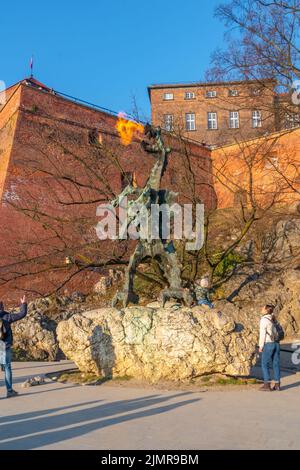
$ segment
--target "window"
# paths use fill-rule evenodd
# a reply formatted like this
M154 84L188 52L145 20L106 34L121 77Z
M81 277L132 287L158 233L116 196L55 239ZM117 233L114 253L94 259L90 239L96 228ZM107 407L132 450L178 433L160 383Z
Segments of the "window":
M94 128L95 129L91 129L88 134L88 140L90 145L96 145L101 146L103 142L102 141L102 136L98 130Z
M251 91L252 96L258 96L262 94L262 88L253 88Z
M173 130L173 115L171 114L167 114L163 116L164 125L164 129L169 132Z
M218 127L217 117L217 113L215 112L209 112L207 116L208 116L208 129L211 130L216 130Z
M229 114L229 127L232 129L238 129L239 127L239 112L237 111L231 111Z
M125 172L121 174L121 189L123 190L129 185L135 186L136 184L136 177L134 172Z
M209 98L213 98L217 97L217 92L215 90L211 90L206 92L206 97Z
M195 93L193 92L185 92L185 98L186 100L190 100L195 99Z
M173 100L174 98L174 97L173 93L164 93L164 100Z
M192 131L196 130L195 114L193 113L187 113L185 116L186 126L186 130L188 131Z
M256 110L252 112L252 126L253 128L257 128L262 127L262 115L261 111Z
M239 94L238 90L232 89L230 89L228 93L229 98L230 97L234 97L239 96Z
M300 126L300 115L299 113L293 114L287 113L285 116L285 128L289 129L294 128Z

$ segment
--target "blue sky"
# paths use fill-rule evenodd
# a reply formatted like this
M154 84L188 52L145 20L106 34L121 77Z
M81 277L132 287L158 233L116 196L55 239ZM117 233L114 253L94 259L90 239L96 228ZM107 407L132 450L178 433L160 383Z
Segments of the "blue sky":
M1 53L0 78L10 85L29 75L29 63L31 55L34 54L34 73L35 77L54 89L114 110L132 111L133 95L143 118L149 114L149 102L147 92L147 85L154 83L190 81L202 80L209 64L210 55L215 48L222 45L223 37L223 29L221 24L214 16L214 8L221 0L151 0L147 2L140 0L103 0L69 1L71 0L44 2L33 0L27 2L17 0L13 3L5 2L1 5L0 24Z

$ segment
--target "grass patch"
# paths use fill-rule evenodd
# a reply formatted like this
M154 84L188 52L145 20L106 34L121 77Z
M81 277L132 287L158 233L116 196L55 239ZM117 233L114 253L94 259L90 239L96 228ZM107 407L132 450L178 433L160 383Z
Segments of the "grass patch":
M97 382L98 380L102 380L103 378L98 376L94 374L83 373L77 370L76 371L72 370L73 371L64 371L60 373L53 374L49 374L49 377L52 379L62 383L70 383L68 382L79 384L87 384Z
M201 377L201 383L206 385L209 386L235 386L254 385L260 383L257 379L253 378L252 378L230 377L217 375L211 374L213 375L209 375Z
M67 371L63 371L56 373L47 374L48 377L58 382L63 383L72 383L84 385L100 385L105 382L110 381L121 382L125 382L129 381L133 378L124 374L124 376L108 377L101 376L91 373L85 373L75 369Z
M259 382L255 379L244 379L232 377L227 377L229 378L219 378L216 380L216 384L221 385L253 385L258 383Z
M111 380L118 381L129 381L133 378L130 376L125 375L123 376L119 376L113 377L113 379Z
M205 376L201 378L201 380L203 383L207 383L211 381L211 377L209 376Z

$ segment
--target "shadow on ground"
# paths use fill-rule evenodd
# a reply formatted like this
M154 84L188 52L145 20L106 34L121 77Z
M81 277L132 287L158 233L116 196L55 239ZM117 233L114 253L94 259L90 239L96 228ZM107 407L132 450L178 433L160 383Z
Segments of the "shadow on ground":
M12 450L33 449L57 443L78 437L91 432L132 420L148 417L168 412L177 408L191 404L200 400L199 398L190 399L168 404L162 405L173 399L183 398L191 394L187 392L168 396L154 395L130 400L124 400L108 403L94 402L32 412L5 417L0 419L0 449Z

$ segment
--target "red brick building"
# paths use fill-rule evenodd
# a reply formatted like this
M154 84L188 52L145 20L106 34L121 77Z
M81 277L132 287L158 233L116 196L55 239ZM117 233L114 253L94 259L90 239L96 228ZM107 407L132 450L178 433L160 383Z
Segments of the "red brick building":
M142 149L140 143L142 136L136 136L130 145L123 146L116 130L117 116L67 98L31 78L23 80L6 90L7 102L0 107L0 260L0 298L15 300L20 288L38 294L54 290L60 285L71 290L87 290L99 275L90 270L80 272L85 264L109 263L113 259L126 257L124 245L117 242L112 246L95 238L96 206L115 197L133 173L139 187L144 184L155 159ZM216 196L213 188L210 150L206 146L184 139L176 139L166 134L165 138L173 150L161 186L179 191L181 201L202 200L208 209L216 205ZM77 263L66 269L65 261L66 257L72 258Z
M276 80L268 79L261 81L245 81L166 84L151 85L148 89L152 112L152 122L156 125L160 125L168 131L172 130L187 137L212 146L218 146L258 137L295 125L299 125L300 121L299 114L290 113L289 96L277 94L275 90L277 85Z

